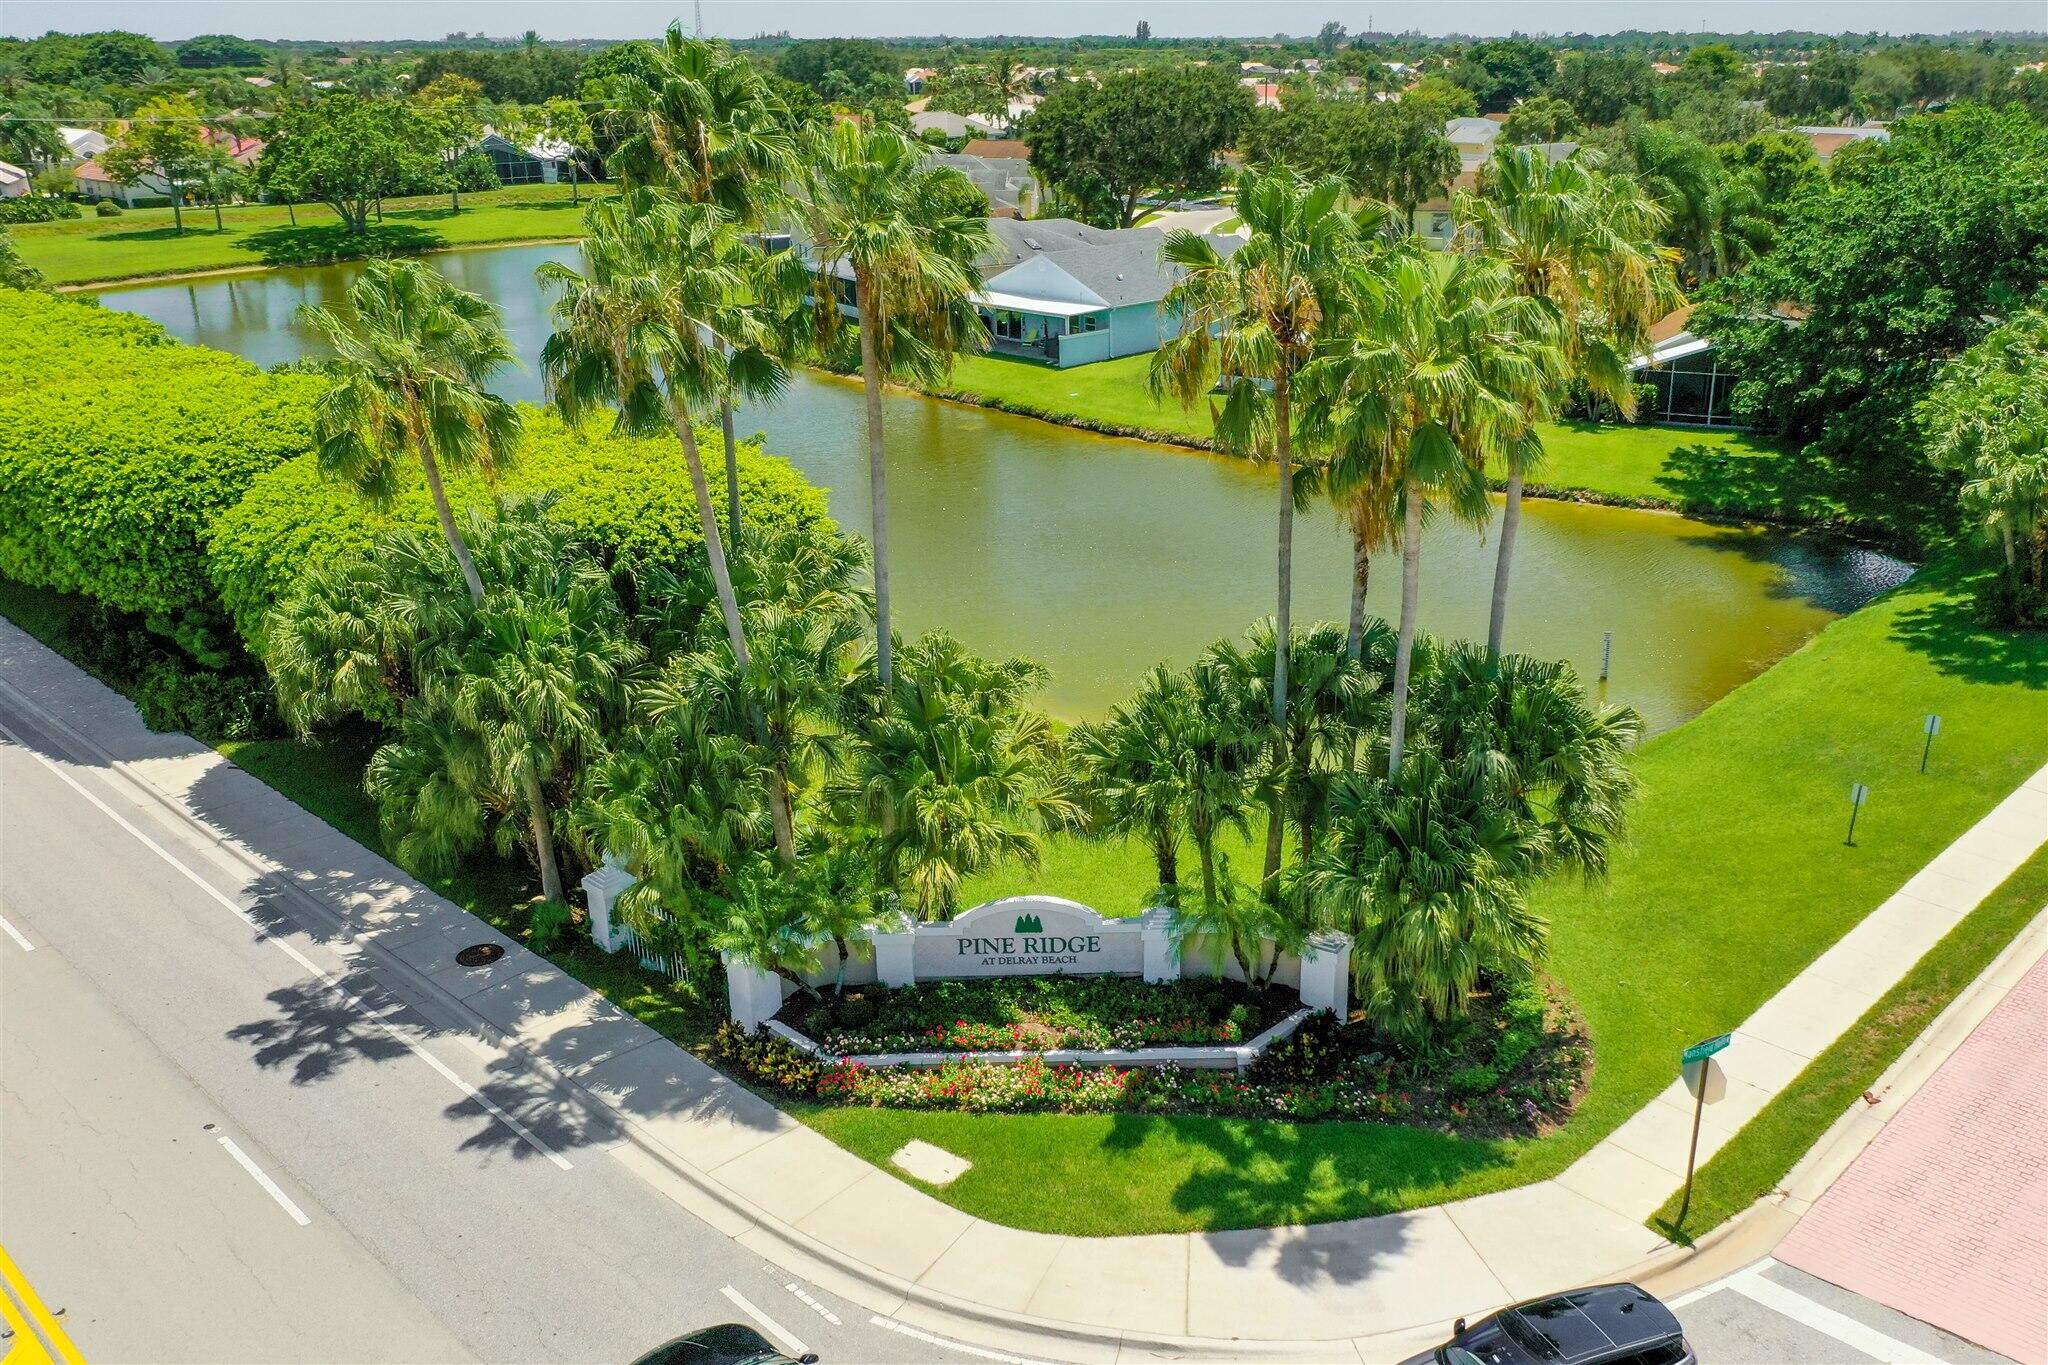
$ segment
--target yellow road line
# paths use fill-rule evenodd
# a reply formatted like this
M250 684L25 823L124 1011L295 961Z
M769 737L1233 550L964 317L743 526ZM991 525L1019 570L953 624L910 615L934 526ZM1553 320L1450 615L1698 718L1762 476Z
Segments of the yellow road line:
M3 1359L7 1365L31 1365L52 1362L56 1365L85 1365L85 1360L54 1316L44 1304L14 1259L0 1245L0 1278L5 1280L5 1291L0 1293L0 1311L4 1311L15 1333L14 1345ZM24 1322L11 1300L18 1300L28 1319Z

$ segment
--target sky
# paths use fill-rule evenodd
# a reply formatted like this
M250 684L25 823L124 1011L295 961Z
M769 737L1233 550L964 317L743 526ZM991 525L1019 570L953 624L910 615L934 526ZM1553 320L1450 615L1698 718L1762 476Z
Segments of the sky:
M1138 20L1150 21L1155 36L1268 36L1278 31L1307 35L1332 18L1353 30L1500 33L1602 33L1630 29L1940 32L1981 29L2048 31L2048 0L1725 0L1379 0L1006 0L703 0L705 30L716 37L743 37L786 29L797 37L930 35L977 36L1006 33L1035 36L1133 32ZM220 31L255 38L376 39L437 38L454 31L515 35L531 27L544 38L620 38L652 35L677 16L690 24L692 0L0 0L0 34L33 36L50 29L74 32L119 28L171 40Z

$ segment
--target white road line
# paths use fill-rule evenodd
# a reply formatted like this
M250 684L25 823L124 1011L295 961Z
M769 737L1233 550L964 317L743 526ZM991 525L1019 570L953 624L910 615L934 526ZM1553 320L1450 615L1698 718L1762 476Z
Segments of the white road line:
M4 930L6 934L14 940L24 952L33 952L35 945L18 929L6 920L4 916L0 916L0 930Z
M240 1166L301 1226L308 1226L311 1220L272 1178L266 1173L228 1136L222 1135L216 1140Z
M928 1344L987 1360L1006 1362L1010 1365L1050 1365L1035 1359L983 1348L938 1336L889 1318L877 1315L870 1318L874 1325Z
M291 944L270 934L252 915L73 778L57 764L22 741L11 729L0 723L0 734L42 765L202 891L250 926L260 940L271 943L307 972L324 982L348 1007L361 1013L371 1024L402 1045L562 1170L573 1169L573 1164L497 1104L470 1085L411 1038L368 1010L363 1001Z
M782 1344L790 1355L797 1357L811 1355L810 1349L800 1340L761 1310L731 1285L725 1285L721 1291L724 1296Z
M1890 1365L1940 1365L1938 1358L1893 1338L1846 1315L1818 1303L1763 1276L1763 1269L1778 1262L1768 1259L1749 1268L1726 1281L1724 1286L1775 1312L1834 1339L1856 1351Z
M784 1289L810 1308L833 1326L843 1326L842 1320L826 1306L810 1294L799 1284L787 1278L784 1272L771 1265L763 1265L764 1272L779 1282Z

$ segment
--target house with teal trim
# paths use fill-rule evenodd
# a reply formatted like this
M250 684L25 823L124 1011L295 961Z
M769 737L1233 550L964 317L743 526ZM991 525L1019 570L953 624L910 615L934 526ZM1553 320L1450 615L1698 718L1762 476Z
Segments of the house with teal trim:
M979 262L983 284L975 299L994 351L1066 368L1154 350L1177 332L1177 324L1161 305L1181 273L1159 259L1168 234L1158 228L1102 229L1065 218L1027 220L995 218L988 221L995 248ZM854 317L852 271L842 261L833 268L841 313ZM1219 253L1229 255L1244 244L1237 236L1210 236Z

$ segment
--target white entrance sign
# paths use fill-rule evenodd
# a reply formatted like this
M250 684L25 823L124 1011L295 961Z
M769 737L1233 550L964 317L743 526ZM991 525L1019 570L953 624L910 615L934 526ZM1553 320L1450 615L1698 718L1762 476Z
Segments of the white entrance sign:
M919 924L912 933L912 963L916 980L1024 975L1140 975L1144 973L1144 919L1106 919L1085 905L1052 897L1024 896L986 903L944 923Z

